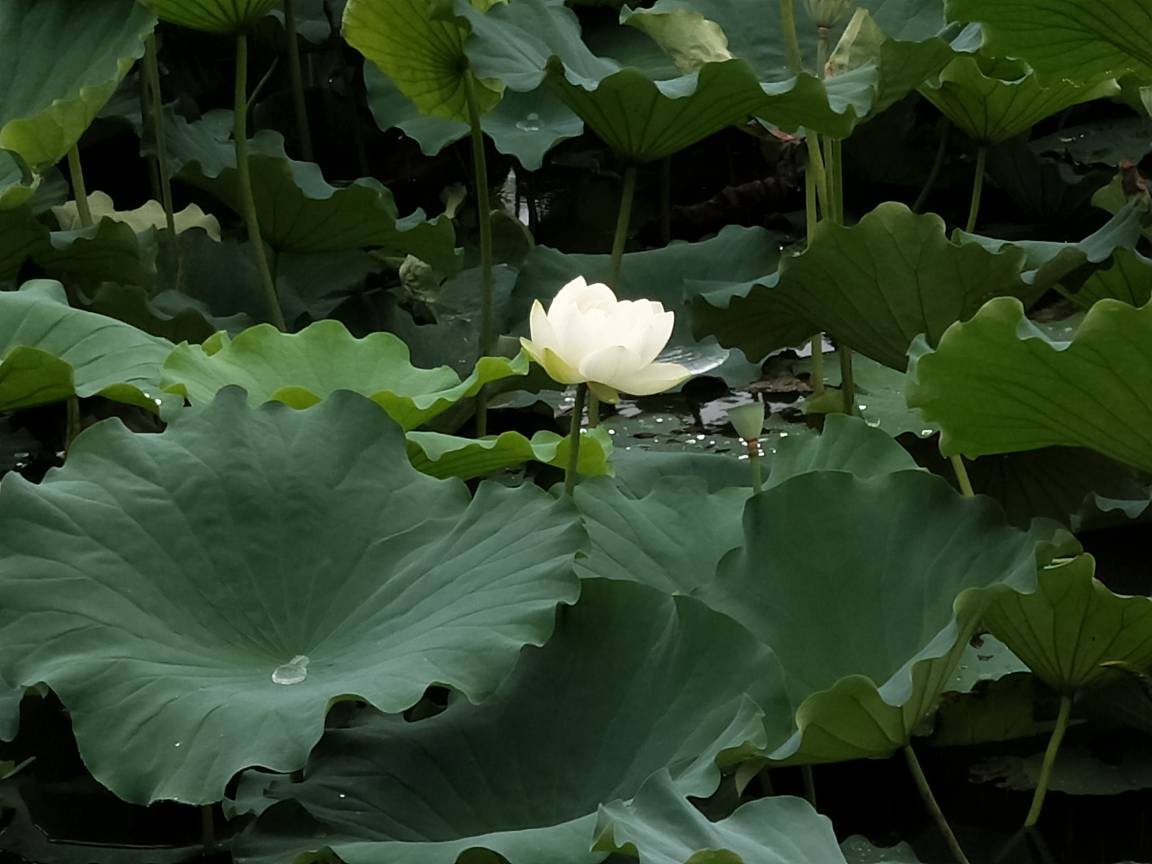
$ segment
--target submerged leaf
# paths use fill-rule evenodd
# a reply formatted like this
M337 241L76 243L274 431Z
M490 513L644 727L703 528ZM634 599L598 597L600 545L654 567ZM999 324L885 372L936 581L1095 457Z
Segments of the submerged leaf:
M243 31L267 14L277 5L277 0L143 0L164 20L182 26L211 32L228 33Z

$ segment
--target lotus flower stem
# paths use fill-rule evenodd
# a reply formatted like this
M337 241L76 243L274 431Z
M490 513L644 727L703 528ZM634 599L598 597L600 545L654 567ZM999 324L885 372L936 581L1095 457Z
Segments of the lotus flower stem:
M626 247L637 178L637 170L635 164L629 163L625 169L620 203L611 252L610 267L610 275L607 283L613 290L617 289L621 270L623 254Z
M940 135L938 146L931 169L927 178L911 209L915 213L921 212L940 175L947 152L950 135L951 124L946 117L941 116L939 123Z
M954 471L960 489L963 495L967 497L973 497L975 493L962 456L958 454L950 457L950 461Z
M1062 693L1056 722L1044 754L1040 774L1029 811L1024 822L1024 828L1033 828L1039 820L1051 777L1053 766L1069 722L1073 701L1070 695Z
M90 227L94 222L89 203L84 178L78 142L68 152L68 163L70 178L74 196L77 204L77 211L81 226Z
M987 145L981 145L977 151L970 207L965 230L970 233L974 231L977 224L981 201L988 150Z
M794 0L780 0L780 26L785 40L789 68L798 75L803 72L803 61L798 38L795 14Z
M755 438L747 438L745 442L747 450L752 478L752 488L753 494L759 494L763 488L763 473L759 439Z
M823 333L816 333L811 340L811 383L813 395L820 396L825 392L824 373ZM812 172L805 170L805 187L806 243L811 243L818 220L816 180Z
M463 77L469 120L473 161L473 176L480 246L481 290L481 321L478 354L481 358L494 352L493 313L493 248L490 195L480 108L475 90L475 82L471 71L466 71ZM487 416L488 398L485 391L481 390L476 399L476 435L482 438L487 432Z
M842 343L839 347L839 357L841 373L841 388L843 396L843 412L850 417L857 414L856 403L856 390L854 380L853 355L852 350Z
M301 65L294 6L294 0L283 0L288 58L296 125L300 151L303 161L313 161L313 149Z
M176 285L178 289L183 287L183 260L174 220L174 206L168 159L166 135L162 114L162 96L155 34L149 34L145 42L144 73L146 78L147 110L154 143L158 185L167 229L166 243L175 265Z
M806 137L806 143L808 154L806 173L812 172L822 217L831 218L831 205L829 193L828 179L818 135L810 130Z
M904 746L903 751L908 765L920 794L925 804L928 808L947 844L957 864L971 864L968 859L938 803L933 793L912 746L909 744Z
M248 43L246 34L242 32L236 35L236 56L233 131L236 164L241 206L252 254L262 285L271 322L281 331L287 330L273 278L268 262L260 227L251 181L248 147L247 116Z
M822 23L818 28L817 57L817 74L820 79L826 78L826 69L828 57L829 36L830 28Z
M595 428L599 426L600 418L600 401L594 392L588 391L587 399L588 428Z
M565 478L565 494L570 497L573 495L578 477L579 454L581 439L581 427L588 391L587 383L579 383L577 387L572 411L569 436L570 440L569 456Z

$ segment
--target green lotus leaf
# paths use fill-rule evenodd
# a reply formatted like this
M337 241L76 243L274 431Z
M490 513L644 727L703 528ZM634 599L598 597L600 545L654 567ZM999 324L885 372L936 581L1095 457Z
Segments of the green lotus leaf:
M222 388L237 384L246 390L253 405L276 399L298 409L308 407L341 390L351 390L372 399L406 430L418 427L462 399L474 396L485 384L510 376L528 374L528 359L523 353L511 360L501 357L482 357L471 375L462 381L449 367L423 369L411 366L407 344L391 333L379 332L357 340L339 321L323 319L295 334L285 334L268 324L252 327L230 340L223 332L200 346L182 344L164 362L162 374L165 389L183 395L194 405L211 401Z
M1027 240L1010 241L982 236L960 231L954 232L953 241L963 244L976 244L993 253L1001 253L1013 248L1024 252L1026 257L1023 276L1024 281L1038 290L1060 286L1066 291L1071 290L1110 260L1114 253L1121 249L1131 249L1138 244L1149 220L1149 205L1147 201L1134 200L1120 205L1106 224L1082 240L1074 242Z
M932 103L967 136L983 145L994 145L1026 132L1039 122L1071 106L1119 94L1119 85L1111 79L1081 84L1066 80L1042 83L1025 64L970 55L956 57L937 77L920 87L920 93Z
M754 0L693 0L690 6L681 0L661 0L649 9L635 10L625 20L637 27L645 19L681 14L688 9L720 28L729 55L747 61L771 97L757 113L772 124L792 131L799 125L840 138L848 137L856 123L877 114L894 104L947 64L955 52L941 35L945 25L939 0L867 0L857 5L856 16L827 30L826 67L832 74L824 81L817 80L819 28L804 4L796 4L797 34L805 73L797 76L791 67L778 4L765 7Z
M31 172L17 154L7 150L0 150L0 211L10 210L27 203L39 186L41 178Z
M297 411L273 404L251 409L243 392L232 388L203 410L185 413L162 434L138 436L112 420L92 426L74 441L66 465L36 485L9 474L0 485L0 630L6 646L1 673L16 683L46 682L68 708L81 755L93 776L123 799L140 804L165 798L198 804L219 800L232 774L254 764L285 772L300 768L322 733L328 704L351 693L388 713L406 710L435 682L456 689L473 701L493 692L525 644L541 644L552 630L556 605L576 598L572 559L584 535L566 507L532 486L481 485L474 500L462 482L430 479L407 464L403 434L374 404L352 393L339 393L312 409Z
M1142 306L1152 300L1152 261L1132 249L1117 247L1108 266L1093 273L1072 297L1087 309L1102 299L1113 299L1135 306Z
M526 170L533 171L541 167L545 154L556 144L583 133L584 123L560 100L551 87L546 84L529 93L507 91L498 105L481 117L481 126L499 152L514 156ZM424 155L435 155L448 145L467 136L470 128L463 121L424 114L399 90L394 82L372 64L363 67L368 104L380 129L398 128L418 142Z
M918 410L909 407L905 399L906 375L861 355L854 355L853 370L857 400L854 416L859 416L870 426L894 437L907 433L923 438L931 437L938 429L924 418ZM821 397L809 396L804 399L803 406L805 413L812 415L824 414L828 417L844 413L843 396L838 390L841 384L841 374L838 352L829 352L824 359L826 384L831 385ZM810 371L811 361L806 357L799 368Z
M407 434L409 458L418 470L435 477L457 477L465 480L483 476L534 461L566 469L571 449L569 438L553 432L541 431L529 438L518 432L511 431L480 439L465 438L433 432L415 431ZM578 466L580 476L591 476L611 473L610 457L612 446L610 436L601 429L592 429L582 437Z
M943 336L936 351L919 339L910 350L907 401L942 429L940 448L945 455L962 454L968 457L1030 450L1048 446L1084 446L1146 472L1152 472L1152 360L1147 349L1152 339L1152 305L1136 308L1116 300L1100 300L1087 314L1078 330L1067 339L1055 339L1027 319L1018 300L1003 297L989 302L970 321L954 324Z
M916 215L901 203L889 202L878 206L851 228L822 221L806 252L782 259L778 274L746 285L705 294L691 300L694 333L715 335L724 347L739 347L750 358L759 359L778 349L798 344L806 334L822 331L864 355L899 371L906 367L908 345L921 333L933 344L950 324L973 315L987 299L1002 295L1031 295L1039 292L1024 285L1020 277L1025 254L1009 249L995 254L977 246L948 240L943 220L934 214Z
M744 511L744 544L722 558L715 580L702 586L695 595L739 622L764 643L772 645L784 666L797 727L787 743L760 755L773 761L826 762L886 755L906 745L917 725L928 715L951 676L983 609L997 591L1032 589L1038 557L1043 564L1053 551L1046 546L1057 529L1053 524L1036 524L1028 533L1008 526L998 506L989 499L960 497L941 478L919 471L901 471L862 480L842 471L805 473L750 499Z
M293 160L285 156L283 136L267 130L252 138L250 158L253 191L264 241L280 252L321 252L376 246L412 254L428 262L451 268L454 257L454 231L450 220L441 217L428 222L420 209L401 219L390 191L373 178L361 178L339 188L327 183L318 164ZM242 210L233 146L230 142L231 113L216 110L192 125L180 118L172 118L173 135L170 150L181 179L212 193L238 213Z
M795 476L815 471L845 471L860 479L866 479L905 470L914 470L919 467L910 454L888 434L858 418L841 415L830 415L825 422L822 434L818 436L788 437L778 444L770 462L770 471L765 482L766 489L778 486Z
M742 513L752 490L744 486L710 489L707 478L699 476L663 476L642 494L630 494L609 479L580 483L573 496L591 540L589 551L576 565L581 578L597 577L637 582L668 593L690 593L711 581L722 557L743 543ZM765 485L771 488L798 474L814 471L844 471L862 478L917 468L915 461L890 436L853 417L829 417L822 435L784 438L768 461L770 472Z
M151 287L155 281L157 245L154 235L139 235L127 224L108 218L101 218L96 224L83 228L50 232L48 242L33 252L32 258L47 276L70 285L98 286L105 282Z
M1095 560L1089 555L1080 555L1068 563L1041 569L1034 594L1003 594L985 611L984 626L1020 657L1035 674L1051 687L1069 694L1090 685L1102 677L1109 663L1141 668L1152 665L1152 598L1144 596L1118 596L1094 578Z
M428 115L467 123L469 118L467 100L469 65L463 46L469 29L450 14L434 14L435 3L425 0L349 0L344 12L342 32L346 41L380 69L421 112ZM501 89L486 81L474 81L478 111L482 114L494 107L501 99ZM477 0L484 7L491 0Z
M143 0L161 19L182 26L205 31L221 33L232 33L245 31L272 10L279 0Z
M1029 63L1044 78L1086 81L1132 72L1146 78L1152 75L1152 47L1143 36L1152 22L1152 2L1148 0L1014 0L1008 3L997 0L946 0L947 13L951 20L981 23L987 50L999 56L1017 57Z
M469 850L489 849L511 864L593 864L607 856L591 851L600 803L635 797L652 773L667 769L676 795L710 795L719 783L715 754L725 748L787 734L780 670L769 649L691 597L670 597L639 585L593 580L584 582L580 602L560 615L554 635L543 649L525 651L519 664L493 696L477 707L453 702L440 714L413 724L400 717L361 714L348 728L329 730L313 755L302 782L275 781L265 794L272 799L290 799L265 811L236 853L247 864L299 860L300 854L327 848L346 864L389 861L395 864L446 864ZM310 837L299 827L311 820Z
M61 283L38 279L24 284L19 291L0 293L0 412L61 401L76 396L83 398L97 396L159 412L179 404L179 399L161 391L159 376L161 367L173 345L114 319L69 307Z
M636 582L669 594L687 594L712 579L722 555L742 544L741 513L752 491L742 486L709 492L704 478L676 476L661 479L644 497L634 498L624 495L610 479L581 482L573 496L591 541L587 556L577 561L577 573L584 579L595 577Z
M133 0L109 0L97 3L77 3L72 0L7 0L0 15L0 89L5 95L0 107L0 149L16 152L31 169L41 173L69 153L144 50L144 38L154 30L156 17Z
M650 779L631 802L614 802L600 806L596 830L596 850L625 853L638 858L641 864L741 864L746 861L761 864L835 864L844 862L830 821L803 799L787 796L765 798L744 804L728 817L713 823L679 794L665 771Z

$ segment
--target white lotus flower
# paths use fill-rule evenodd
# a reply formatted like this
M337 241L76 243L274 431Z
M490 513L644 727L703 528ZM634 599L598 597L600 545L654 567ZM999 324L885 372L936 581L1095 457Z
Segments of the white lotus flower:
M690 371L679 364L655 362L671 336L674 324L674 313L665 310L661 303L647 300L619 301L608 286L598 283L588 284L583 277L577 277L559 290L546 313L539 300L534 302L530 318L531 339L521 339L524 350L558 382L565 384L587 383L590 390L603 402L617 403L620 392L638 396L655 394L675 386L690 377Z

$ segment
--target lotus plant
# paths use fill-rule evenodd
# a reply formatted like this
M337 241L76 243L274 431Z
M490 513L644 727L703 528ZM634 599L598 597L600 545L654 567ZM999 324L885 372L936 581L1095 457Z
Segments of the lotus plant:
M676 316L659 302L647 300L618 300L612 289L601 283L588 283L582 275L567 283L555 296L546 312L538 299L534 302L530 317L530 338L521 338L524 349L557 383L577 385L571 428L572 444L565 486L570 493L575 484L581 421L589 389L602 402L617 403L621 392L639 396L657 394L678 385L692 375L687 368L676 364L656 361L672 334Z

